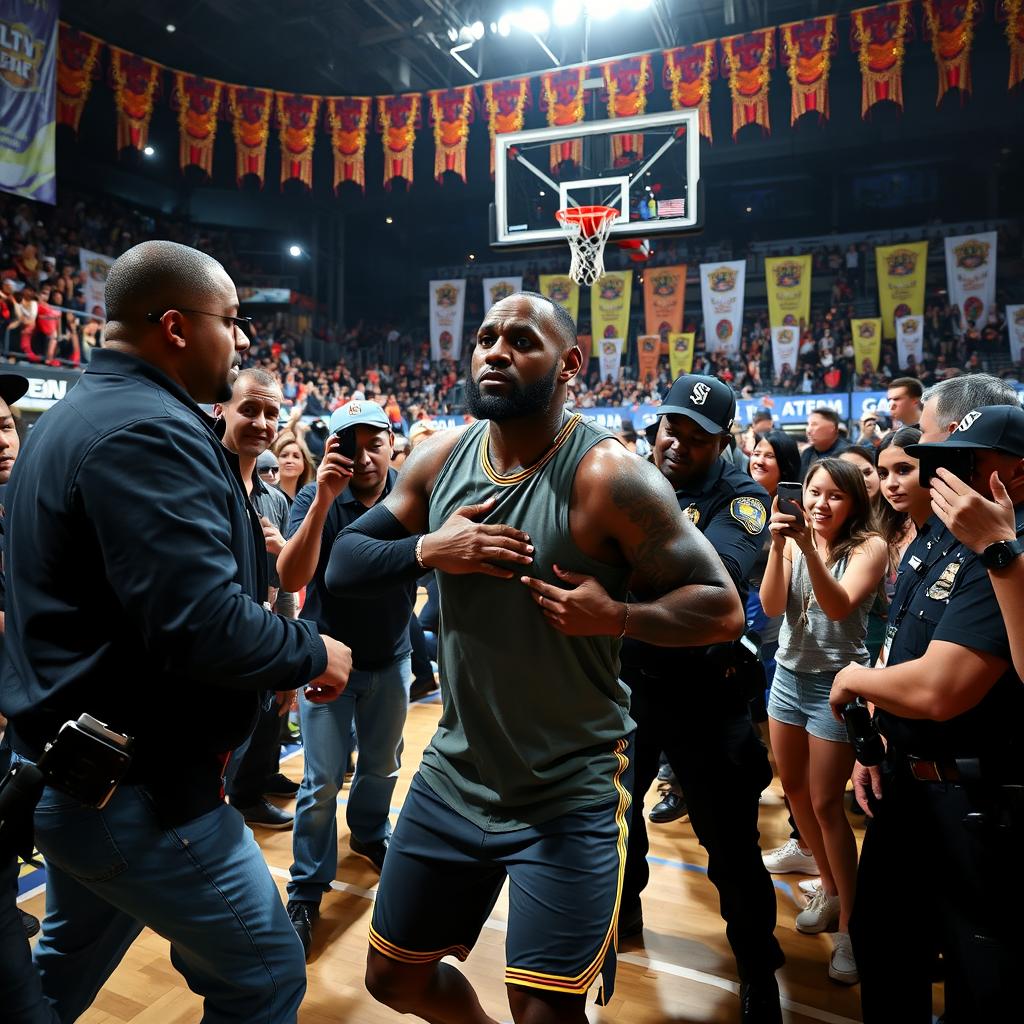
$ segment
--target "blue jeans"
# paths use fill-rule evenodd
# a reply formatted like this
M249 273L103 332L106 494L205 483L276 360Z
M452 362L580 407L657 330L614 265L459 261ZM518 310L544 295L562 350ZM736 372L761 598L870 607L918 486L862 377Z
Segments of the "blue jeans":
M384 668L376 671L352 670L346 690L335 701L325 704L309 703L300 690L299 703L304 752L304 773L297 799L293 833L293 861L287 897L317 904L336 876L338 852L337 800L343 785L346 765L351 751L353 720L359 744L358 760L348 799L346 818L352 836L363 842L376 842L390 837L389 810L399 771L412 675L410 654Z
M177 828L161 828L147 793L139 786L120 786L104 810L95 810L47 787L35 813L36 844L47 860L46 915L35 954L45 993L55 1002L61 1021L74 1021L84 1012L145 925L171 941L171 961L193 991L205 998L202 1024L289 1024L294 1021L306 987L303 949L289 921L258 846L236 809L223 805Z

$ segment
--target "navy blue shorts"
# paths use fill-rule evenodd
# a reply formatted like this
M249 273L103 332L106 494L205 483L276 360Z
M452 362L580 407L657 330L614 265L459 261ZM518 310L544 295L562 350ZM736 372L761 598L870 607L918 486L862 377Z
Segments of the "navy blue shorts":
M627 847L632 768L630 740L622 739L615 750L620 765L614 778L616 794L611 801L582 808L536 826L501 833L485 832L444 803L416 773L386 854L370 928L369 945L384 956L402 963L423 965L450 955L465 961L494 906L507 875L511 887L506 946L506 984L584 997L600 975L599 1004L611 997L614 980L617 924Z

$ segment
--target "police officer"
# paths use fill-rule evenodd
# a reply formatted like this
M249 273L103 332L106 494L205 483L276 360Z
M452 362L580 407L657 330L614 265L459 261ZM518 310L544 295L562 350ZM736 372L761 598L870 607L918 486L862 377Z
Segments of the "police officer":
M873 670L850 666L837 675L830 700L836 713L856 695L876 704L876 723L888 743L881 772L871 768L870 795L865 792L868 769L858 766L854 778L872 816L864 842L850 930L861 978L864 1022L930 1022L936 956L943 957L947 1023L1013 1020L1020 966L1024 958L1024 888L1020 868L1024 859L1024 688L1011 666L1007 635L987 570L1007 566L1022 550L1017 542L999 542L977 555L934 516L927 521L904 557L891 608L884 647L885 667ZM1019 406L990 406L971 411L944 442L913 445L906 452L919 459L922 484L939 464L989 498L992 474L997 472L1014 506L1017 537L1024 533L1024 413ZM891 882L899 880L899 923L912 922L913 934L894 926Z
M642 801L658 770L658 753L664 751L683 789L694 831L709 855L708 875L719 891L721 909L741 980L742 1021L747 1022L782 1022L775 972L785 960L774 934L777 908L773 885L762 861L757 828L759 796L773 778L766 751L751 721L747 697L764 681L745 686L752 667L737 645L672 649L626 640L622 650L622 676L632 690L631 713L637 725L632 814L619 929L620 938L638 934L643 926L640 895L648 880L648 844ZM675 489L680 508L713 544L745 601L749 575L763 543L770 500L766 491L720 456L728 445L737 404L731 387L713 376L683 375L674 382L659 410L659 423L650 429L654 462Z

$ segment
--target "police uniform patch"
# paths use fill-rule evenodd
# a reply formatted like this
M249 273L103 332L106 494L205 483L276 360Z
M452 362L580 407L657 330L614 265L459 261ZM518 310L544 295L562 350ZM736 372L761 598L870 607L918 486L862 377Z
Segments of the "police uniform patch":
M695 505L692 504L683 510L684 513L693 525L697 525L700 519L700 509Z
M956 576L961 567L961 562L955 561L947 565L936 582L927 589L926 596L932 600L945 601L949 599Z
M730 505L730 513L751 535L758 535L764 528L767 518L765 507L759 499L751 497L741 497L733 500Z

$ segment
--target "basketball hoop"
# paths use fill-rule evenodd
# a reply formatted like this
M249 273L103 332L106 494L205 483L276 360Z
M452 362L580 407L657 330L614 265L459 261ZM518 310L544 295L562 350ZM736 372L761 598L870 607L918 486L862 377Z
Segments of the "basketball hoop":
M604 275L603 254L610 229L620 211L615 208L606 206L574 206L556 211L555 215L569 243L572 255L569 276L580 285L591 285Z

